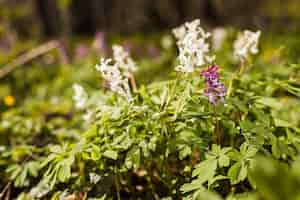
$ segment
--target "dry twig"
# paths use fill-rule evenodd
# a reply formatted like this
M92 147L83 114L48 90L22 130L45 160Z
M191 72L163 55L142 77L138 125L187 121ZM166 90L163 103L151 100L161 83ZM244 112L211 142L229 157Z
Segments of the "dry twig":
M12 72L12 71L28 62L33 59L50 51L60 46L60 42L56 40L52 40L33 49L28 52L25 53L16 58L15 60L10 63L6 64L1 70L0 68L0 79L4 77L8 74Z

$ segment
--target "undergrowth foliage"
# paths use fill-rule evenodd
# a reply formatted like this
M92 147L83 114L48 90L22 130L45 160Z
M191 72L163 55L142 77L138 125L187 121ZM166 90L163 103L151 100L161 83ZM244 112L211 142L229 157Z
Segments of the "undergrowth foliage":
M133 73L139 68L127 52L120 46L114 46L113 59L102 59L96 69L103 78L103 90L90 93L78 84L74 85L74 108L78 114L77 124L84 124L86 131L72 138L56 144L52 143L40 147L32 145L20 146L16 149L1 147L1 163L10 163L4 173L15 187L23 191L17 199L62 199L72 196L77 199L205 199L299 199L300 195L295 184L299 186L300 176L295 167L299 165L298 157L300 148L300 125L281 116L284 111L284 102L281 98L291 98L296 99L300 97L299 79L291 77L299 71L299 66L294 66L286 76L275 76L262 71L258 74L252 57L258 52L260 32L246 31L240 35L234 44L234 72L218 64L209 43L210 35L201 28L199 19L174 30L179 52L175 79L137 87ZM285 176L276 178L295 185L286 188L279 188L283 191L278 196L272 193L273 188L272 174L281 169ZM28 125L21 116L9 125L2 121L1 128L13 133L14 125L23 126L25 138ZM46 126L37 127L32 124L31 129L50 129ZM10 116L6 116L8 122Z

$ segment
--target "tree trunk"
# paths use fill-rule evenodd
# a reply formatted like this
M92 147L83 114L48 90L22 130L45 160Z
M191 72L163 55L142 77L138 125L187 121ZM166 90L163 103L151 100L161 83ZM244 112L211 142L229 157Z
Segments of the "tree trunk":
M40 17L41 21L42 31L46 36L50 36L50 37L59 35L60 34L62 30L61 23L61 19L59 10L57 4L56 0L35 0L35 5L37 12Z

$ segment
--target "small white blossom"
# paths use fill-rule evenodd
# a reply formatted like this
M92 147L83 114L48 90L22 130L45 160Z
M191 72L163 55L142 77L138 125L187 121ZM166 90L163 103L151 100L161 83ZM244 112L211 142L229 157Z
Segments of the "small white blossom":
M182 40L184 37L186 33L186 28L183 24L182 26L175 28L174 28L172 32L173 32L173 34L177 40Z
M125 51L123 47L119 45L113 45L112 50L113 48L113 53L114 59L116 63L117 66L123 70L124 70L125 73L132 72L136 71L137 69L136 63L135 63L129 55L129 53Z
M76 108L81 109L85 108L88 97L88 96L84 89L81 85L77 84L74 84L73 86L74 94L73 99L75 102L75 104Z
M125 51L123 47L118 45L114 45L113 48L113 52L114 60L110 59L104 59L102 58L99 65L96 65L96 69L101 72L104 79L105 79L109 86L110 90L123 96L129 101L132 101L132 97L130 88L129 83L129 78L131 77L130 73L136 71L137 69L136 63L135 63L129 55L129 53Z
M196 66L201 66L208 63L209 60L211 63L211 57L208 56L209 52L209 45L206 40L210 37L210 33L206 33L200 26L200 20L197 19L191 22L186 23L182 26L173 30L173 33L177 40L177 44L179 51L179 55L178 57L180 65L175 68L176 71L184 72L188 73L193 72Z
M6 150L6 147L1 145L0 146L0 152L2 152Z
M178 58L179 58L180 62L180 65L179 65L175 67L175 71L186 72L186 73L190 73L194 72L194 65L193 58L190 56L186 56L182 54L180 54Z
M83 116L83 120L87 122L90 122L94 115L94 112L91 110L87 110L87 111Z
M117 93L127 98L127 100L131 101L133 99L132 98L128 81L128 78L125 76L123 76L118 65L118 63L112 64L111 65L112 60L110 59L104 60L106 59L101 59L100 64L98 65L96 65L96 69L101 72L103 77L108 83L109 87L112 91Z
M95 173L89 173L90 182L93 184L97 184L100 180L101 178L101 176Z
M212 34L212 47L214 50L218 50L222 47L223 43L227 36L227 32L225 28L218 27L218 28L213 29Z
M96 68L96 69L101 72L104 79L108 81L114 81L111 79L118 79L116 80L122 79L121 73L117 65L116 64L112 64L112 59L107 59L101 58L99 66L97 63Z
M66 198L67 198L69 194L68 190L64 190L64 191L60 193L58 199L61 200L66 200Z
M247 30L242 33L244 34L240 34L237 39L234 43L234 56L241 61L246 60L251 54L253 55L258 53L258 44L261 33L260 31L254 32L252 32Z

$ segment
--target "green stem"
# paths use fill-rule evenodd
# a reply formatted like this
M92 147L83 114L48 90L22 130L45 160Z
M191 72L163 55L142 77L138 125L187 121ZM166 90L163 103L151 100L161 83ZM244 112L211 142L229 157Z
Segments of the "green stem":
M243 61L242 59L241 64L238 71L237 69L233 74L229 83L228 89L227 92L227 96L228 98L231 94L233 87L233 83L236 78L244 72L245 67L245 63L246 63L244 59Z
M119 173L117 167L115 167L115 174L114 179L116 187L117 195L117 199L120 200L121 200L120 193L119 177Z
M166 102L165 107L166 109L169 104L171 100L175 95L176 90L178 81L179 81L179 73L177 73L174 85L173 86L171 89L171 91L169 96Z
M215 106L212 108L214 109L215 125L215 131L216 143L219 145L223 144L222 143L222 135L220 131L220 129L218 117L217 112Z
M241 62L241 66L240 66L238 75L240 75L244 73L245 68L246 64L245 66L246 62L247 61L243 59Z

